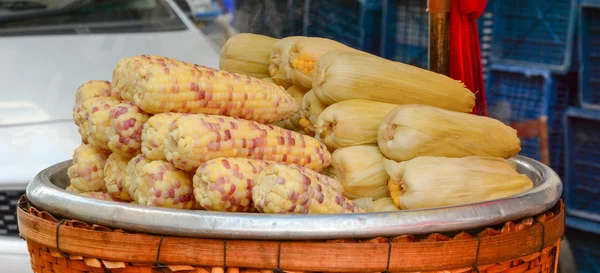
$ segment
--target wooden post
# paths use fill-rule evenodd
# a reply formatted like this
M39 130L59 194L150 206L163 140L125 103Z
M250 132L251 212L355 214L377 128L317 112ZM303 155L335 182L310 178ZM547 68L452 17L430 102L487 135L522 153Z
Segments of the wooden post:
M449 18L450 12L450 0L428 0L429 26L429 70L446 75L449 75L449 26L450 22Z

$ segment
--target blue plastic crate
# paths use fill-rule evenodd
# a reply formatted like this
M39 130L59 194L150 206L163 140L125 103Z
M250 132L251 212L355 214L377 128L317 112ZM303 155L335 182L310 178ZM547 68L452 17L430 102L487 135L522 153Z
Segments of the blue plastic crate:
M574 37L576 12L578 0L504 0L493 8L495 21L493 34L494 45L491 52L492 62L520 66L544 68L556 73L567 73L571 68L571 61L573 53L573 41Z
M382 47L382 56L385 58L428 69L428 57L429 35L428 30L429 22L427 10L427 1L419 0L384 0L382 14L383 18L381 43Z
M490 67L489 78L486 87L486 94L489 116L508 124L535 119L546 116L548 125L549 149L551 167L560 175L564 174L563 159L563 129L562 117L565 110L575 101L577 92L577 79L575 74L569 74L564 76L552 75L548 70L530 69L495 64ZM521 139L522 155L540 160L540 142L539 137Z
M578 269L578 273L596 273L600 272L600 248L598 247L600 244L600 236L595 234L580 231L572 229L567 229L566 234L571 249Z
M575 225L574 227L594 232L600 234L600 131L600 111L596 111L579 108L569 108L564 117L565 129L565 147L566 157L565 164L566 170L565 189L564 193L567 211L567 214L572 217L582 219L578 222L567 222L568 225Z
M304 25L303 35L307 36L329 38L345 44L351 47L378 55L380 46L381 18L381 0L306 0L304 10Z
M580 84L581 88L580 99L581 106L585 108L600 109L600 0L595 4L586 4L581 6L580 17L579 37L580 67Z
M489 68L491 64L491 49L493 45L493 38L494 18L493 5L498 1L488 0L487 4L486 9L482 15L477 21L478 33L479 31L480 49L482 66L483 76L484 82L488 80Z

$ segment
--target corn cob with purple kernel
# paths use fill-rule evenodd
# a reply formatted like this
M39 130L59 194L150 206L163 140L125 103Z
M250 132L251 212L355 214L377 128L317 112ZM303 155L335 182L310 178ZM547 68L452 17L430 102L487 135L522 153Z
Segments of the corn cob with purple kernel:
M262 123L272 123L287 119L298 111L298 106L293 97L280 86L255 78L201 66L191 67L170 67L166 65L157 64L149 67L145 75L137 76L134 87L134 101L141 109L148 113L155 114L167 112L198 113L221 115L241 118Z
M95 191L93 192L86 192L79 194L82 196L90 197L91 198L100 200L111 201L122 202L124 201L107 192Z
M152 161L144 156L144 155L140 154L131 159L128 163L126 169L125 173L125 177L123 181L123 191L126 191L130 196L133 200L137 187L137 183L140 170L143 166L151 162Z
M142 130L144 125L148 119L149 115L140 110L136 105L130 102L123 102L113 107L109 113L110 125L108 133L109 143L108 141L108 146L112 152L127 158L131 158L140 153L141 151Z
M256 211L252 201L252 188L254 185L254 179L259 172L271 162L261 160L238 158L217 158L207 161L198 168L193 178L194 192L195 197L201 206L207 210L214 211L245 212L252 212Z
M230 117L199 114L192 114L181 116L170 125L169 132L164 144L165 157L178 168L187 171L194 171L206 161L220 157L238 157L295 164L307 167L316 171L320 171L329 165L332 159L324 144L313 138L275 126Z
M123 184L129 159L122 156L116 153L112 153L107 159L104 168L104 176L105 186L108 192L116 197L125 201L133 200L127 190L125 190Z
M70 182L73 187L79 191L83 192L96 191L105 191L104 172L104 165L110 153L92 145L87 144L83 144L75 149L73 156L73 164L68 168L67 173L70 179Z
M88 99L96 97L104 97L111 98L117 100L121 100L120 94L116 92L112 92L112 87L110 81L98 80L90 80L79 87L76 92L76 96L75 107Z
M365 212L357 204L343 196L341 184L337 181L326 176L299 166L282 164L271 164L262 170L255 179L255 186L252 190L252 195L255 206L259 212L270 213L294 213L329 214Z
M175 168L171 163L159 160L147 163L140 168L137 178L134 200L141 205L160 207L186 209L192 209L196 207L196 201L193 194L192 174Z
M185 66L192 67L195 65L161 56L151 55L141 55L132 57L124 58L118 61L112 73L112 84L114 93L119 93L122 99L128 101L133 102L133 88L137 75L145 75L149 67L155 64L164 64L168 66Z
M79 128L82 139L86 139L88 143L107 151L110 151L108 144L109 141L108 134L110 127L110 122L109 113L112 108L120 102L110 98L92 98L87 100L82 104L87 107L84 111L82 118L85 119L83 123Z
M141 152L148 158L154 160L166 160L164 152L164 142L169 129L170 124L182 114L169 112L155 115L150 117L144 125L142 132Z
M73 118L74 122L78 127L78 131L81 137L84 144L89 144L89 131L88 126L91 116L102 109L104 112L105 104L108 104L109 109L114 105L118 103L118 101L112 98L104 97L95 97L84 100L80 103L75 105L73 109Z

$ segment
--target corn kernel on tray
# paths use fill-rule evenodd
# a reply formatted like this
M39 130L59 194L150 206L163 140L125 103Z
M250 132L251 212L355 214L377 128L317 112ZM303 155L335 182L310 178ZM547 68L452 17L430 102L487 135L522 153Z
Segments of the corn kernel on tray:
M521 149L516 130L495 119L471 114L476 98L461 82L433 72L368 54L329 39L297 36L280 39L251 34L240 34L231 38L222 48L219 69L153 55L142 55L125 58L116 63L110 80L90 79L77 89L72 116L83 141L75 150L70 166L60 164L42 174L53 176L59 170L66 173L62 182L50 177L38 177L28 194L32 203L53 200L51 206L64 206L56 198L70 198L73 206L66 211L102 224L162 228L195 233L220 233L244 225L255 232L277 227L282 237L299 225L318 235L343 230L348 233L359 232L359 219L378 219L389 228L416 224L414 217L435 216L427 219L457 227L475 219L467 210L486 212L478 215L491 221L506 221L508 216L533 215L551 207L559 198L560 181L546 165L517 156ZM190 218L169 220L179 225L167 227L157 215ZM60 195L51 185L66 182ZM446 214L461 209L464 215ZM328 227L319 221L332 221ZM133 223L132 219L147 221Z

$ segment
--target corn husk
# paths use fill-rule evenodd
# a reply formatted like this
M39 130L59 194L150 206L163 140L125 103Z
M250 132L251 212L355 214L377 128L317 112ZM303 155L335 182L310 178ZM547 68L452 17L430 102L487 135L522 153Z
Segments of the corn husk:
M285 120L275 123L275 125L283 128L301 133L305 134L305 132L300 124L300 120L303 116L301 111L297 111L293 116ZM292 85L287 89L288 93L294 97L298 105L301 105L305 94L308 90L304 89L304 88Z
M375 200L372 204L371 209L371 211L374 212L387 212L400 211L400 209L395 206L392 198L390 197L386 197Z
M399 105L360 99L342 101L329 106L320 114L315 125L315 133L331 151L344 147L377 143L377 135L379 126L388 113Z
M291 69L289 52L294 45L296 41L302 38L304 36L289 36L281 39L275 43L272 50L270 54L269 65L269 74L277 84L285 88L289 88L292 84L290 77L290 69Z
M396 206L401 209L419 209L436 208L469 204L505 198L520 194L534 187L532 181L525 175L517 173L515 164L505 159L494 157L472 156L460 158L422 156L408 161L401 162L385 159L384 164L386 171L390 176L389 188L391 196Z
M241 33L235 35L228 39L221 49L219 66L221 70L242 74L257 78L261 78L270 77L269 71L270 55L273 48L278 39L262 35L247 33Z
M394 109L385 117L378 130L378 145L383 154L388 158L398 161L406 161L419 156L432 156L461 157L473 155L508 158L518 154L521 149L517 131L497 120L487 117L450 111L434 107L422 105L402 105Z
M327 170L328 175L341 182L344 188L344 195L351 200L368 197L376 199L388 196L387 186L389 177L383 165L384 157L375 145L361 145L342 148L335 151L332 155L332 163Z
M361 198L353 200L352 199L353 203L354 203L362 209L367 212L372 212L373 210L373 200L371 197L367 197L365 198Z
M315 129L314 124L316 124L318 119L319 115L325 110L326 106L320 102L316 96L315 97L314 91L310 90L304 96L302 102L300 106L300 111L302 115L299 122L300 125L305 132L310 135L314 135Z
M346 100L355 99L365 99L396 104L419 104L430 105L450 110L462 112L471 112L475 103L475 95L460 82L444 75L402 63L389 60L372 55L359 52L344 50L337 50L325 53L317 61L313 74L313 90L321 102L327 105Z

